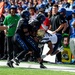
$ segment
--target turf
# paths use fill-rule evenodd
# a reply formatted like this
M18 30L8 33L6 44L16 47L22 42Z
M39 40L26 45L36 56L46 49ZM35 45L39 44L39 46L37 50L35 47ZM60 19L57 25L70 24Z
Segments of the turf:
M45 69L39 69L25 68L10 68L6 66L0 66L0 75L75 75L75 72L70 72L60 71L56 71ZM70 64L55 64L45 63L43 64L47 65L51 66L49 65L56 66L60 66L69 67L73 67L74 69L75 65L74 63L74 65ZM26 63L35 64L39 64L36 62L37 63L33 62L20 62L22 63ZM5 62L6 62L6 61L5 60Z
M73 72L69 72L59 71L55 71L43 69L36 69L22 68L14 68L4 67L0 67L0 75L75 75L75 73Z
M69 67L75 67L75 64L67 63L57 64L53 63L55 64L49 62L48 64L48 62L44 62L45 65L49 65L56 66ZM35 64L39 64L36 62L22 62L20 63L24 63ZM0 61L4 62L8 62L5 60L0 60Z

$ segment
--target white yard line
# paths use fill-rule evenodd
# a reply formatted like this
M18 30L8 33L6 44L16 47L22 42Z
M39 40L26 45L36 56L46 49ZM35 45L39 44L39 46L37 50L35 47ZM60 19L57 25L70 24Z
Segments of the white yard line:
M59 66L47 65L45 65L47 68L47 70L53 70L58 71L62 71L75 72L75 67L71 68L73 67L69 67ZM20 63L19 66L17 66L14 64L15 69L16 67L21 68L31 68L40 69L39 64L25 63L27 62L23 63ZM7 66L6 61L4 62L5 61L0 61L0 66Z

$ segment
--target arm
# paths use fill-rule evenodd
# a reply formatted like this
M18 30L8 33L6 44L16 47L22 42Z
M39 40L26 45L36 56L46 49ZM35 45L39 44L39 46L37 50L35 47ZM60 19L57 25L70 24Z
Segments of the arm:
M62 24L54 31L53 32L53 33L57 33L58 32L63 28L64 28L64 24Z
M62 33L64 33L68 26L67 23L64 23L64 27L62 31Z
M49 30L51 30L51 24L49 27Z
M50 54L51 56L53 51L53 46L51 40L49 43L48 41L48 46L50 50L44 55L41 56L42 59L46 57L46 56Z
M66 21L64 17L60 15L58 15L57 18L56 22L57 24L57 29L55 29L54 33L58 32L64 28L65 29L64 27L67 25L65 25Z
M0 26L0 30L2 31L7 29L9 27L4 26Z
M61 24L55 31L57 32L61 30L64 26L64 24Z

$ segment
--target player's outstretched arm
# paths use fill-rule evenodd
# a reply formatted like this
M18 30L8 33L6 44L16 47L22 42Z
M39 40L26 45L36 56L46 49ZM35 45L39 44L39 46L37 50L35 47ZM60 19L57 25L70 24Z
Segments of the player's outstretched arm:
M2 31L8 29L8 27L4 26L0 26L0 31Z

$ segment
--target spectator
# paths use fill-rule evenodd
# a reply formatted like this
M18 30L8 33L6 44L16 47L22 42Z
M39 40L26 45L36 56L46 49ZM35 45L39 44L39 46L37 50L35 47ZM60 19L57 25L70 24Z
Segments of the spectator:
M70 21L70 49L74 57L74 61L75 59L75 10L73 10L72 15L72 19ZM75 61L74 62L75 64Z
M66 18L66 9L64 8L60 8L59 11L60 17L62 21L63 19L64 27L62 31L62 33L69 33L69 27L68 22Z
M5 0L4 9L10 9L11 5L6 1Z
M48 0L48 4L45 6L48 8L53 6L52 0Z
M10 9L10 14L5 17L3 24L8 27L11 26L13 27L9 28L6 30L5 31L7 39L7 54L8 52L7 56L8 54L7 65L10 67L14 67L12 65L12 61L11 60L13 57L13 53L14 49L13 48L13 44L12 39L16 29L19 18L19 16L17 16L15 12L16 12L16 7L12 5Z
M20 15L22 11L23 9L23 8L19 6L17 9L17 15L21 16Z
M15 4L17 5L19 1L20 0L15 0Z
M9 10L10 9L6 8L4 10L4 16L7 16L9 14Z
M71 0L71 2L67 1L70 3L70 7L68 8L72 9L73 8L74 0Z
M12 6L13 5L17 8L19 6L15 4L15 0L10 0L10 5Z
M69 48L69 34L66 34L66 33L61 36L63 36L62 39L62 44L64 48Z
M54 34L55 33L56 33L59 39L58 42L60 42L61 45L61 43L62 35L61 35L63 27L64 27L64 24L63 19L62 21L58 12L58 5L54 4L52 8L52 12L51 21L50 30L52 30ZM61 52L56 55L58 58L58 62L61 62ZM60 46L59 45L59 47L60 47Z
M33 0L33 6L36 7L38 3L37 0Z
M50 19L52 15L52 8L51 7L45 10L45 12L46 16Z
M4 44L5 36L4 31L0 31L0 40L1 38L0 43L0 53L1 57L0 57L1 59L4 55ZM3 26L3 22L5 17L4 18L3 12L0 17L0 26Z
M29 0L25 0L26 7L27 5L28 7Z
M28 4L28 7L32 7L33 5L32 1L31 3L30 1Z
M18 2L17 5L18 7L22 7L22 6L21 2Z
M23 9L26 9L28 6L28 4L29 3L25 4L25 0L22 0L21 3Z
M40 9L41 7L44 8L46 7L45 3L44 5L42 0L40 0L36 1L38 2L38 3L36 7Z
M30 18L29 21L33 21L36 17L37 16L35 7L30 7L29 10L30 14Z
M71 7L70 6L70 3L68 3L68 0L63 0L62 7L67 8Z

